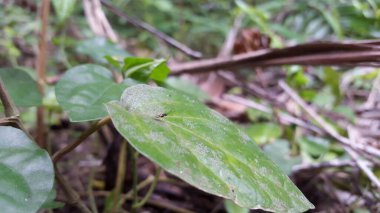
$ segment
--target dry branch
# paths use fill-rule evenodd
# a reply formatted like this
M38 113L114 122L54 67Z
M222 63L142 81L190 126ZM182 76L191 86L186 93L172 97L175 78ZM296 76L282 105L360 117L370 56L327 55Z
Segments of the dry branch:
M202 57L202 53L199 52L191 49L190 48L171 37L158 30L152 26L139 20L135 18L130 17L122 12L122 11L115 7L109 2L105 0L101 0L101 3L113 13L121 18L125 19L128 23L134 26L144 30L150 33L158 38L162 40L171 46L175 48L189 56L193 58L198 58Z
M317 122L320 127L328 134L334 138L340 143L344 146L344 148L348 155L352 158L355 163L367 176L371 180L374 185L380 189L380 182L370 169L367 167L367 162L361 159L360 158L357 152L360 151L373 155L373 157L379 157L380 150L367 146L359 146L363 144L358 144L357 141L352 141L356 138L356 134L354 137L354 129L349 127L348 131L350 135L350 138L343 137L329 124L321 117L314 110L308 106L304 100L283 81L280 81L279 86L286 92L310 117Z
M223 69L234 69L243 67L266 66L291 65L334 65L355 66L359 65L376 66L380 66L380 47L379 40L375 40L371 41L359 41L350 43L326 42L316 42L287 47L280 49L265 49L236 55L229 57L217 58L201 60L170 65L173 74L208 72Z

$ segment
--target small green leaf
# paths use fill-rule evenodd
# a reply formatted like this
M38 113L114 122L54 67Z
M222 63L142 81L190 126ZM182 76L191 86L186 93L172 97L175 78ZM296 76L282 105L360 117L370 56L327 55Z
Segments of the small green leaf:
M54 169L50 158L47 152L41 149L24 134L21 130L11 127L0 126L0 200L1 212L11 212L24 213L36 212L48 197L51 190L52 190L54 179Z
M23 69L19 68L0 68L0 77L4 83L7 90L10 96L14 102L16 106L24 107L39 106L42 102L42 98L37 88L37 84Z
M334 103L336 102L336 98L332 91L331 87L330 86L326 86L314 96L312 103L317 106L325 109L330 110L334 107Z
M164 82L165 87L178 90L194 97L203 102L210 99L210 97L204 92L195 84L194 84L190 81L185 81L187 80L176 77L170 77L166 79L165 84Z
M274 123L268 122L266 123L260 123L254 124L247 129L247 134L255 141L259 144L263 144L267 143L272 142L277 139L282 135L282 128L278 125Z
M356 116L354 111L351 107L347 106L340 105L340 106L335 107L333 110L333 112L337 113L343 116L353 123L355 123Z
M299 138L298 140L300 144L302 151L306 152L313 156L318 157L328 152L330 148L330 142L323 138L319 137L314 137L311 136L307 137Z
M332 92L335 97L335 104L339 102L341 100L342 96L342 94L340 90L340 86L341 74L335 70L330 67L326 67L322 70L324 71L323 76L325 83L331 88Z
M79 43L76 48L76 51L80 54L82 54L91 57L94 61L102 63L107 63L107 60L103 57L107 56L111 57L115 59L121 60L129 55L126 51L112 42L102 37L94 37L96 38L87 39L79 42Z
M116 68L120 69L121 67L121 62L118 60L112 57L112 56L107 55L103 57L107 60L108 63L112 65Z
M272 160L287 174L291 174L292 167L297 164L301 163L301 158L300 156L294 157L290 155L290 151L289 144L287 141L283 140L278 140L274 142L264 146L263 150L271 160Z
M141 58L129 57L124 59L124 63L123 72L125 72L125 76L135 79L142 82L147 82L149 78L150 79L151 79L158 82L163 82L167 77L170 72L170 71L166 64L166 60L162 59L155 59L157 60L146 58Z
M263 112L259 110L251 108L250 107L247 111L247 115L250 121L255 122L256 122L260 120L268 120L272 119L273 115L272 113Z
M77 0L52 0L52 2L54 9L59 21L60 22L62 23L66 21L66 19L70 17L74 11L75 7L75 5L77 2Z
M125 83L118 84L113 81L113 77L111 71L101 66L88 64L86 65L81 65L68 70L62 77L55 88L57 100L64 110L67 111L71 121L75 122L95 120L99 119L107 115L107 114L104 104L112 100L117 100L121 97L122 91L129 85Z
M114 101L107 104L107 108L114 124L118 131L140 152L158 164L169 172L204 191L232 200L240 206L248 208L257 208L279 212L301 212L314 207L294 185L286 175L263 154L258 146L242 131L234 124L216 112L208 108L196 100L182 93L172 90L144 85L137 85L129 88L124 91L120 102Z
M65 204L61 202L57 201L55 201L56 197L56 191L53 187L49 194L47 199L43 204L41 207L41 209L51 209L62 208Z

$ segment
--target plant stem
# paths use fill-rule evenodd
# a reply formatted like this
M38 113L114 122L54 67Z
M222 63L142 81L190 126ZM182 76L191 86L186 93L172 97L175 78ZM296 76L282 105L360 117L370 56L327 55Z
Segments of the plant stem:
M59 172L57 168L55 168L55 176L58 183L62 188L64 192L68 199L70 205L72 205L78 208L78 210L82 213L92 213L83 203L80 199L79 195L75 192L63 177Z
M154 178L154 177L150 175L151 176L148 176L145 180L141 182L136 186L137 190L137 191L147 186L153 182ZM133 193L134 193L133 189L131 190L124 195L120 200L118 204L120 206L124 203L125 203L127 199L131 199L133 197Z
M43 97L45 92L44 89L46 77L45 73L46 69L47 41L47 35L48 21L50 10L50 0L43 0L41 4L41 28L39 40L39 50L37 58L37 62L38 86L39 91ZM37 141L40 146L44 148L46 147L45 129L44 120L44 106L39 106L37 110Z
M57 152L53 155L53 162L56 163L66 154L70 152L76 148L79 145L89 136L103 126L109 123L111 120L110 116L108 116L98 121L97 122L92 124L86 131L82 133L78 139Z
M8 93L8 92L5 87L4 83L0 77L0 98L1 102L4 107L5 114L6 118L1 118L0 121L0 126L13 126L20 129L31 139L33 139L19 119L19 112Z
M138 191L137 187L138 177L138 168L137 163L138 157L138 153L131 145L130 148L132 156L132 163L133 167L132 169L133 181L132 185L133 195L133 202L132 206L134 206L138 201ZM131 211L132 213L136 212L134 208L133 207Z
M92 167L90 171L89 183L87 188L87 192L90 205L91 209L93 213L98 213L98 212L95 199L94 196L92 186L92 182L94 178L94 170Z
M19 112L9 95L5 87L4 83L0 77L0 99L4 107L5 115L7 117L17 117L19 116Z
M165 209L170 210L170 212L185 213L196 213L193 211L182 208L170 203L159 201L152 200L148 200L147 203L151 205L159 207Z
M158 167L153 181L147 193L143 199L139 202L135 204L133 204L132 208L137 210L143 206L150 198L158 182L160 173L161 173L161 169L162 168Z
M124 140L121 144L118 161L118 165L117 172L116 182L114 190L114 198L112 212L117 212L119 209L121 205L119 205L118 206L121 195L123 186L123 183L125 179L126 169L127 151L127 147L128 143L125 141Z

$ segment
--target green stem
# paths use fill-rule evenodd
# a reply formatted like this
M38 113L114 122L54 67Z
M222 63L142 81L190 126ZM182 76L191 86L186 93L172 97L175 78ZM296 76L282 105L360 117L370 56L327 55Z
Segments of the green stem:
M138 169L137 162L139 153L131 146L129 147L131 147L132 161L133 168L132 169L133 180L132 184L133 196L133 202L132 206L136 204L138 201L138 191L137 187L138 177ZM131 212L134 213L136 212L134 208L133 207Z
M17 117L19 116L19 112L9 95L9 94L5 87L4 83L0 77L0 99L4 107L5 116L8 117Z
M132 208L137 210L143 206L150 198L153 193L154 189L155 189L159 179L159 176L161 172L161 168L159 167L158 167L153 181L147 193L144 198L137 203L133 204Z
M127 152L127 144L129 144L125 141L124 140L121 144L118 161L118 165L117 172L116 182L114 190L114 195L115 195L113 199L114 199L113 203L112 212L117 212L119 209L121 205L119 207L119 201L121 196L123 185L123 183L125 179L126 170Z
M6 118L1 118L0 121L0 126L12 126L21 129L30 139L34 139L33 138L28 132L22 123L19 119L19 112L12 100L8 92L5 87L4 83L0 77L0 98L2 105L3 105Z
M65 68L71 68L72 66L68 59L66 52L65 42L66 38L66 25L65 25L62 30L61 37L60 46L59 44L59 49L62 55L63 59L62 58L63 62L62 60L63 64L67 67Z
M96 201L93 193L92 184L94 177L94 170L95 169L91 168L90 173L89 181L87 189L88 197L91 209L93 213L98 213L97 207L96 205Z
M136 188L138 189L136 190L139 190L143 188L144 188L150 184L154 181L154 177L151 175L149 176L143 181L138 184ZM125 200L132 199L133 197L133 193L134 193L133 189L129 191L124 195L123 194L122 200L121 198L118 204L119 206L123 206L121 205L127 201Z
M53 155L53 162L56 163L65 155L73 150L79 145L88 137L93 133L99 129L103 126L109 123L111 120L110 116L108 116L91 125L86 131L82 133L78 139L57 152Z

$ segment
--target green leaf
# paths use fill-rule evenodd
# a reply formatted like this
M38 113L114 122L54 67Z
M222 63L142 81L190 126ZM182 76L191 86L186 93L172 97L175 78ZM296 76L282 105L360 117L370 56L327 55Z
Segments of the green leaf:
M77 2L77 0L52 0L52 2L54 9L59 21L60 22L62 23L66 21L66 19L70 17L74 11L75 7L75 5Z
M272 160L287 174L291 174L292 167L297 164L301 163L301 158L300 156L294 157L290 155L290 151L289 144L287 141L283 140L278 140L274 142L264 146L263 150L271 160Z
M355 123L356 116L354 111L351 107L347 106L340 105L340 106L335 107L333 110L333 112L337 113L343 116L353 123Z
M272 113L263 112L259 110L253 108L249 108L247 111L247 115L250 121L255 122L259 121L260 120L268 120L272 119L273 115Z
M27 72L20 68L0 68L0 77L4 83L7 90L10 96L14 102L16 106L23 107L39 106L42 102L42 98L39 92L37 87L37 83L32 79L30 75L26 73Z
M81 65L68 70L62 77L55 88L57 101L62 107L68 113L70 120L74 122L96 120L106 116L107 114L104 104L112 100L118 100L120 97L123 91L129 85L125 83L118 84L113 81L113 77L111 71L101 66L88 64L86 65Z
M332 92L335 97L335 102L333 103L338 103L341 99L342 98L342 94L340 90L340 86L341 74L335 70L330 67L327 67L322 70L324 71L323 76L325 83L331 87Z
M107 55L103 57L107 60L107 62L115 67L115 68L120 69L121 69L121 62L111 56Z
M114 101L107 104L107 108L114 124L118 131L140 152L161 166L162 168L204 191L232 200L240 206L248 208L257 208L282 212L301 212L313 207L286 175L263 154L258 146L242 131L234 124L216 112L208 108L196 100L182 93L172 90L144 85L136 85L125 90L120 102Z
M124 59L124 65L123 69L122 69L125 74L125 76L135 79L142 82L147 82L149 78L150 79L160 82L163 82L167 77L170 72L170 71L166 64L166 60L162 59L156 59L156 60L148 58L141 58L129 57Z
M300 144L302 151L306 152L313 156L318 157L328 152L330 148L330 142L323 138L319 137L314 137L311 136L307 137L299 138L298 140Z
M185 81L187 80L176 77L170 77L166 79L165 84L164 82L165 87L178 90L194 97L203 102L210 99L210 97L204 92L195 84L194 84L190 81Z
M241 207L235 204L235 203L230 200L225 200L224 203L225 208L227 212L228 213L249 213L249 209Z
M21 130L11 127L0 126L0 200L1 212L11 212L24 213L36 212L48 197L53 186L54 178L54 169L50 158L47 152L41 149L24 134Z
M336 102L336 98L330 86L326 86L314 96L312 103L317 106L325 109L330 110L334 107L334 103Z
M56 197L56 191L53 187L49 194L47 198L43 204L42 203L41 209L51 209L62 208L65 204L61 202L57 201L55 201Z
M107 61L104 57L106 56L114 58L116 60L121 60L125 57L129 56L129 54L124 50L123 49L112 42L102 37L94 37L96 38L87 39L79 42L79 43L76 48L76 51L80 54L86 55L90 57L95 61L102 63L107 63Z
M268 122L266 123L260 123L254 124L247 129L247 134L255 141L259 144L263 144L274 141L275 140L279 138L282 134L282 127L274 123Z

